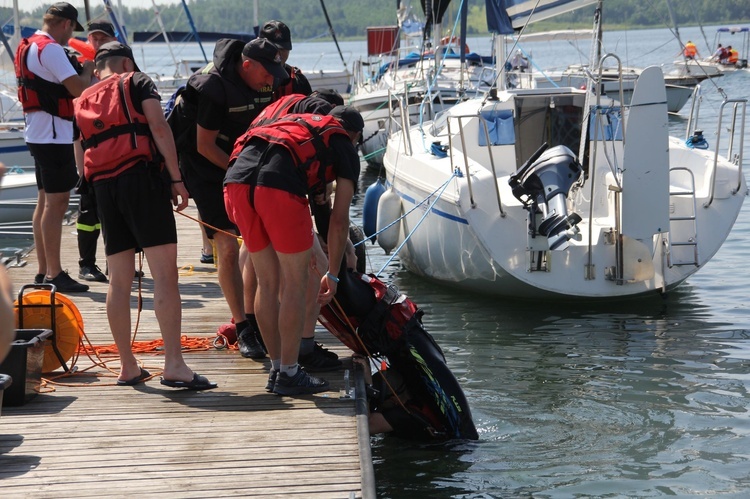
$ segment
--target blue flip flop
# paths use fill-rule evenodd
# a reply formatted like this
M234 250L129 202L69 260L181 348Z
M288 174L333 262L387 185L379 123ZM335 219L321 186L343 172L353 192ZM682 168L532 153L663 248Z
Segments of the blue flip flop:
M194 373L193 378L189 381L169 380L162 378L160 382L162 385L174 388L182 388L190 390L207 390L216 388L218 385L209 381L206 377Z
M117 386L133 386L138 384L142 382L146 379L152 375L146 370L141 367L139 375L135 377L128 380L117 380Z

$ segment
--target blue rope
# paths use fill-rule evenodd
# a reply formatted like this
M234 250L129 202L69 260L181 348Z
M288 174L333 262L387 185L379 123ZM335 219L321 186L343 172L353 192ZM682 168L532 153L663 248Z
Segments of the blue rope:
M424 199L418 203L411 209L386 226L380 230L362 240L358 242L353 244L354 247L363 244L372 237L375 237L385 231L389 228L395 224L400 222L404 218L414 211L428 200L434 195L436 194L438 190L442 189L456 176L461 176L455 172L443 185L439 187L430 194Z
M399 252L408 241L413 233L415 232L427 216L431 211L436 202L438 201L452 179L457 176L458 170L456 169L448 180L443 185L440 192L422 216L414 228L405 238L385 264L375 276L379 277L385 269L392 261L397 256ZM428 196L425 200L430 198Z

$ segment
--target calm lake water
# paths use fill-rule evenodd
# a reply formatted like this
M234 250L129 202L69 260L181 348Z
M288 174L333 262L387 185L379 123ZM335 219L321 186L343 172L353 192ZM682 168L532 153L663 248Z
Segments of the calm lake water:
M665 297L611 304L519 302L458 292L411 275L394 262L382 273L425 310L424 325L445 351L448 364L460 380L468 398L480 436L479 442L423 445L388 437L372 439L378 498L617 497L701 496L746 497L750 494L750 312L748 301L748 272L744 267L750 233L750 205L746 203L728 240L713 260L679 289ZM669 63L678 52L677 43L668 29L606 33L606 50L619 53L626 65L641 66ZM708 118L704 130L715 128L721 86L731 97L747 97L750 73L739 72L705 85L702 117ZM571 43L536 43L525 48L543 69L584 62L589 50L587 42L579 42L580 53ZM305 68L341 69L341 64L333 43L296 43L289 63ZM681 29L682 39L696 42L702 54L710 53L715 28L706 27L707 43L697 28ZM136 55L149 53L144 70L169 61L167 49L135 49ZM387 259L379 247L368 245L369 269L378 272ZM366 51L364 41L340 43L348 63ZM683 136L688 108L681 116L669 118L672 134ZM470 49L488 54L489 38L469 40ZM179 58L193 58L200 55L195 46L180 49ZM353 219L361 220L361 196L353 210ZM376 179L372 173L361 180L362 191Z

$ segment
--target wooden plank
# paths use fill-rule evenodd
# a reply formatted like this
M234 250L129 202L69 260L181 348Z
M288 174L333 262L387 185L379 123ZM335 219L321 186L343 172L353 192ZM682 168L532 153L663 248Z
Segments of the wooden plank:
M51 380L37 397L21 407L4 407L0 419L0 497L75 497L142 496L216 497L220 496L334 498L362 497L360 453L353 400L338 397L344 386L343 370L322 375L331 382L331 392L298 398L282 397L265 392L269 362L241 358L237 351L211 349L184 353L189 366L220 384L218 389L199 393L161 387L158 375L165 361L161 355L146 353L136 355L155 378L134 387L115 387L115 375L83 354L78 358L78 374ZM179 237L178 260L183 308L182 334L192 338L213 339L218 326L229 321L230 314L218 285L215 266L199 264L201 241L198 224L177 215ZM82 315L87 339L98 347L112 344L105 308L107 284L92 283L89 293L69 296ZM153 309L153 285L146 265L146 277L133 285L132 322L139 320L136 341L152 341L160 337ZM63 263L71 269L77 268L77 242L72 226L63 228ZM33 251L25 267L8 269L17 289L32 280L37 268ZM351 370L350 351L321 328L315 336L345 360L345 367ZM102 362L116 373L119 363L113 355L101 355ZM140 318L135 310L138 292L144 298ZM99 242L99 266L104 264L103 243ZM189 207L188 214L196 216L196 209Z

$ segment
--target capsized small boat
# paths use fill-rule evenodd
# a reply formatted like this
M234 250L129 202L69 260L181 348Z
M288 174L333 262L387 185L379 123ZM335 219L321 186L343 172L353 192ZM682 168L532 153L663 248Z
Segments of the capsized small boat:
M342 270L335 302L322 308L319 319L322 325L356 353L381 360L379 365L386 364L386 369L379 368L373 377L376 393L372 393L370 399L371 410L377 408L391 424L396 435L406 438L438 441L456 439L477 440L478 436L465 395L456 378L447 366L444 354L433 338L425 329L421 321L422 313L414 302L392 285L387 285L375 276Z

